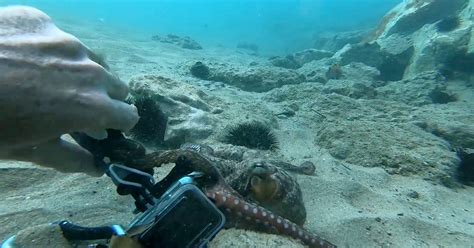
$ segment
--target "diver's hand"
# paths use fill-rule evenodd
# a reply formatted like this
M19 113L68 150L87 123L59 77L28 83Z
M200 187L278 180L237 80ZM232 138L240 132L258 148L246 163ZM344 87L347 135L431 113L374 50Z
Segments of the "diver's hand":
M136 108L123 102L128 93L128 86L95 61L97 57L75 37L58 29L47 15L37 9L21 6L0 8L0 159L14 159L35 162L39 164L70 172L80 171L95 175L102 174L93 164L93 159L90 153L78 146L60 139L60 135L75 131L84 132L96 138L105 138L107 128L126 131L133 127L139 119Z

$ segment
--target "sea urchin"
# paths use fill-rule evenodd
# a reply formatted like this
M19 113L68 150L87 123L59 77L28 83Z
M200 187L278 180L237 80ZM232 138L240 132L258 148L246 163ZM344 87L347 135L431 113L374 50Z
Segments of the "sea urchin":
M240 146L244 146L252 149L271 150L275 150L279 148L279 143L275 135L272 131L271 128L264 124L256 121L252 121L254 122L241 123L231 127L227 130L224 136L224 142L231 144Z
M160 145L163 143L165 131L166 130L167 118L160 108L157 102L153 98L152 96L145 94L133 94L133 100L129 99L128 102L133 103L137 108L140 118L138 122L130 131L133 136L139 141L153 145Z

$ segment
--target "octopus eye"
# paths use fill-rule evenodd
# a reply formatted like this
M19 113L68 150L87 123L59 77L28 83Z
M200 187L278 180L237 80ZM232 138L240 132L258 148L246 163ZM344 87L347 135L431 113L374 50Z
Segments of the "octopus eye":
M254 167L265 167L265 164L262 162L256 162L255 164L254 162Z

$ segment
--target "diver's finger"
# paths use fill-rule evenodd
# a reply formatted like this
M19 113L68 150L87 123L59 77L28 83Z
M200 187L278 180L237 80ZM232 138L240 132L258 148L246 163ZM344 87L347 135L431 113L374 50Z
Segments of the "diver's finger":
M11 159L33 162L39 165L52 168L62 172L82 172L94 176L101 176L104 172L94 164L94 159L91 153L79 146L61 139L60 137L52 140L30 147L15 151L10 154Z
M112 99L106 100L104 107L106 108L102 111L103 115L103 124L102 128L107 129L114 129L123 131L127 131L134 127L137 122L138 122L139 118L137 108L133 105L128 104L121 101L116 100Z
M136 107L121 101L112 99L106 94L102 92L88 92L79 94L76 100L73 101L76 103L73 107L67 109L66 115L75 120L73 129L68 130L64 133L74 132L75 131L86 132L90 134L103 134L105 129L115 129L123 131L129 131L138 121L139 117Z
M120 100L124 101L129 92L129 89L127 84L119 79L118 76L115 75L111 73L104 69L104 72L102 73L102 77L101 81L105 86L106 91L109 96L113 99Z
M100 130L88 130L84 131L87 135L95 139L100 140L106 139L108 136L107 131L104 129Z

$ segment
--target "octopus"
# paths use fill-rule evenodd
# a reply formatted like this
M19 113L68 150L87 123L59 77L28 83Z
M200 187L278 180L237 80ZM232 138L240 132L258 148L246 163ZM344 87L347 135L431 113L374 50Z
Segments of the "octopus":
M206 195L224 214L226 218L226 228L240 228L257 231L288 236L298 240L310 247L337 247L302 227L306 219L306 213L300 188L297 182L288 172L309 173L314 173L314 165L306 162L298 166L276 160L269 160L254 158L243 159L239 162L232 157L240 157L227 150L214 152L211 147L197 144L184 144L178 149L151 152L146 154L144 148L137 142L109 132L109 138L92 144L79 143L96 154L100 154L107 157L113 162L122 162L128 166L133 167L152 173L153 168L172 163L176 164L166 177L159 182L157 193L162 187L162 192L170 186L176 178L198 171L202 175L195 179L197 184Z
M211 147L197 144L183 144L180 149L195 151L205 158L217 168L228 185L247 201L263 207L286 218L299 225L303 225L306 219L306 210L303 201L302 193L297 182L287 171L291 171L301 173L298 166L286 163L258 158L251 158L240 161L233 160L221 153L220 157L216 155ZM242 223L236 220L232 222L234 226L238 226ZM243 228L247 227L243 224Z

